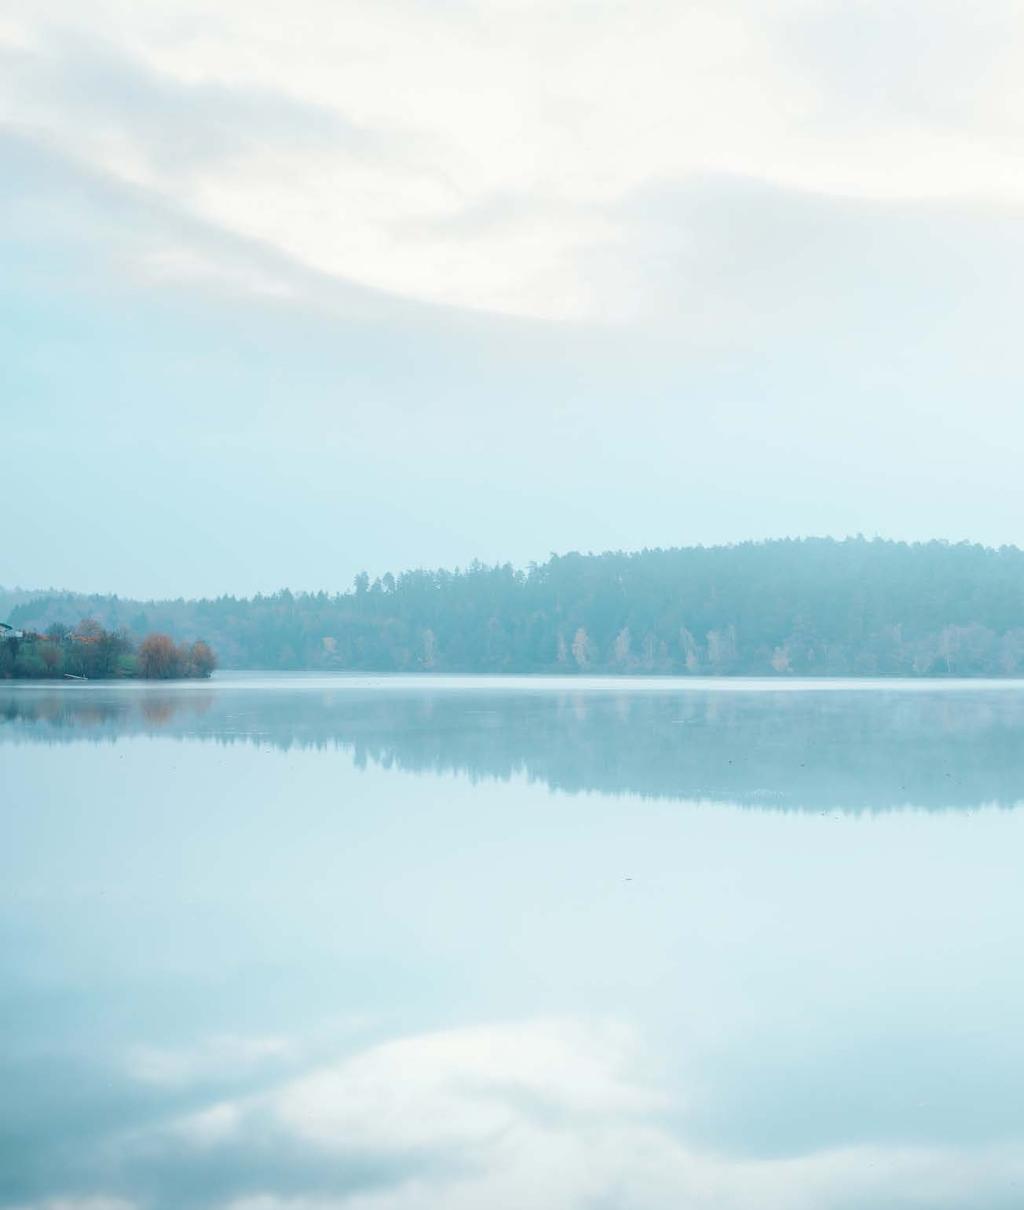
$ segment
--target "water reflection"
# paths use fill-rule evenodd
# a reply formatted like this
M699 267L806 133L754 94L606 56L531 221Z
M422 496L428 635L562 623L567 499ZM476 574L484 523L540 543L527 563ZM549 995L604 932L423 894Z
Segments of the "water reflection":
M340 682L281 678L262 686L245 677L205 686L10 686L0 694L0 1207L34 1210L596 1210L809 1210L1017 1208L1024 1179L1024 1036L1024 904L1019 855L1024 845L1024 785L1024 692L1010 687L781 693L678 687Z
M690 688L626 689L535 685L510 691L467 684L455 692L427 681L366 684L330 678L294 683L286 677L259 689L243 676L218 687L68 686L0 689L0 740L37 742L112 741L128 735L160 735L280 748L339 748L350 753L357 766L505 779L521 775L558 790L725 801L768 808L870 810L899 807L966 808L986 804L1013 806L1024 798L1024 689L927 686L794 693Z

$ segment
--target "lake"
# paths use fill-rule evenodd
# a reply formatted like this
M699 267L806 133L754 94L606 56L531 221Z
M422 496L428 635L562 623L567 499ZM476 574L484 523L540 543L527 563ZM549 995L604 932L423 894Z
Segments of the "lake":
M44 1210L428 1210L862 1210L866 1207L1020 1208L1024 1199L1024 685L1014 682L817 682L353 677L221 674L210 683L0 686L0 1005L0 1206Z

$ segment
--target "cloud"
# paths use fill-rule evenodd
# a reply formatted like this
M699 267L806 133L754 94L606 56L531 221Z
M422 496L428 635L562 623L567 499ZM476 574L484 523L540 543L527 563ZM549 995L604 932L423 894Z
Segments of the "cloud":
M58 1197L17 1207L14 1210L135 1210L136 1203L132 1201L102 1196L87 1196Z
M705 1150L686 1142L688 1108L667 1098L635 1033L620 1026L572 1020L479 1026L402 1038L369 1048L267 1091L213 1104L166 1127L134 1134L126 1140L121 1170L159 1197L172 1172L187 1171L200 1180L187 1202L224 1210L421 1210L442 1205L448 1210L615 1207L619 1210L748 1210L849 1210L879 1202L891 1207L954 1207L969 1201L1010 1210L1015 1182L1024 1179L1024 1160L1016 1143L964 1149L900 1143L857 1146L768 1159ZM219 1174L203 1194L202 1174Z
M1011 316L1021 306L1024 247L1021 204L850 199L778 187L747 178L706 175L675 186L662 185L629 195L615 210L615 222L628 236L619 247L605 249L588 268L600 291L616 297L620 308L643 324L686 333L694 347L784 352L790 366L828 352L849 358L848 372L863 367L898 352L900 365L948 377L954 353L961 353L972 374L1020 368Z
M471 1147L487 1143L513 1128L523 1113L578 1116L631 1114L656 1108L660 1099L631 1082L634 1040L628 1031L612 1027L585 1027L574 1023L542 1022L511 1026L490 1026L416 1037L383 1045L334 1069L318 1072L289 1086L273 1098L272 1114L284 1128L327 1148L357 1146L386 1151L442 1146Z
M1014 454L1023 366L1013 326L1024 278L1019 218L1012 207L857 201L782 190L743 178L709 177L629 195L608 212L620 242L573 261L591 296L608 299L599 323L553 325L469 312L383 294L298 262L278 249L184 211L161 190L133 185L25 134L0 139L6 326L0 333L10 422L24 457L3 483L9 512L30 494L35 507L10 541L11 578L149 594L346 585L359 570L488 559L530 560L553 550L728 540L806 531L808 514L821 530L1012 541L1019 478ZM33 488L56 459L83 513L83 539L66 549L54 545L65 505ZM514 197L497 209L500 222L540 222L528 198ZM161 553L147 569L139 550L191 550L187 567ZM485 206L472 219L487 241L490 215ZM119 506L127 494L137 500L134 525ZM111 449L120 451L115 479L105 471Z
M17 304L19 288L27 283L31 291L46 290L61 304L83 295L108 299L126 291L154 298L181 293L192 302L210 297L238 304L287 301L293 308L327 314L338 320L422 322L434 309L415 302L406 302L305 265L272 246L196 216L158 188L129 181L85 159L46 134L13 125L0 126L0 169L6 186L0 195L1 239L10 270L4 296L10 304Z
M1024 46L1024 24L1017 0L993 0L984 6L968 7L951 0L932 0L925 20L919 0L860 0L853 4L822 3L788 7L770 29L774 48L788 68L807 76L821 99L815 120L833 123L841 135L903 124L934 132L960 132L975 141L997 143L1020 132L1021 116L1019 91L1015 82Z
M111 144L120 143L140 157L139 177L189 175L207 164L229 162L257 144L286 142L304 147L331 146L336 152L359 156L384 154L386 147L332 111L256 87L229 87L213 82L199 83L183 82L149 69L99 39L78 33L54 36L40 45L5 46L0 40L0 56L7 93L8 120L29 129L48 129L54 135L71 128L85 135L99 128Z
M907 95L886 92L914 45L914 10L791 0L777 4L563 3L329 4L297 0L284 24L276 5L168 3L58 3L12 6L0 28L2 135L3 361L11 431L25 455L4 482L6 510L36 504L10 541L11 578L153 594L346 585L361 568L543 558L550 550L729 540L818 530L1013 541L1020 485L1014 456L1024 369L1013 324L1024 281L1019 168L1003 137L1024 110L1007 66L1019 41L1013 5L981 17L942 3ZM82 509L82 541L58 550L64 506L34 488L53 464ZM900 47L871 106L857 92L889 26ZM139 560L141 547L192 551L187 565ZM924 113L958 63L949 112ZM136 498L136 529L119 505ZM116 449L117 477L100 469Z
M134 1049L128 1059L129 1075L140 1082L167 1088L182 1087L198 1082L220 1081L246 1076L259 1069L278 1064L292 1056L293 1048L288 1039L273 1037L256 1038L228 1035L209 1039L198 1047L183 1049L168 1049L144 1046Z
M320 1067L266 1094L214 1105L182 1120L176 1128L181 1137L205 1146L243 1138L255 1127L283 1134L329 1152L405 1153L484 1148L499 1140L524 1115L552 1119L603 1118L651 1112L663 1104L662 1096L635 1083L638 1044L630 1030L610 1024L596 1025L565 1021L541 1021L510 1025L490 1025L416 1036L383 1043L337 1064Z
M78 5L14 6L21 18L0 30L9 47L0 98L10 121L20 122L121 178L151 188L181 211L266 246L318 271L408 297L537 317L590 319L617 312L611 284L586 272L603 253L638 245L621 206L630 197L708 177L742 177L783 190L877 201L1022 200L1015 134L1024 120L1024 98L1017 84L1024 55L1024 16L1009 2L972 10L943 1L922 20L918 3L840 5L836 0L673 4L660 0L590 4L488 0L422 7L400 0L374 5L297 0L285 24L268 0L218 5L216 14L190 0L131 7L103 0L84 18Z

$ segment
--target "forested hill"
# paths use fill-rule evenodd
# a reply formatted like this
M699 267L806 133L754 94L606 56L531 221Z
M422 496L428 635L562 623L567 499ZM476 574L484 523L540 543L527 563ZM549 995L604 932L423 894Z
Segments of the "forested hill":
M286 590L270 596L149 602L51 592L0 599L0 615L19 627L42 630L55 621L74 625L85 615L134 635L164 630L180 641L202 638L217 648L222 666L240 668L417 671L668 673L698 675L1024 675L1024 551L964 544L807 539L623 553L556 556L527 570L476 565L464 571L414 571L370 581L361 575L345 594L294 594Z

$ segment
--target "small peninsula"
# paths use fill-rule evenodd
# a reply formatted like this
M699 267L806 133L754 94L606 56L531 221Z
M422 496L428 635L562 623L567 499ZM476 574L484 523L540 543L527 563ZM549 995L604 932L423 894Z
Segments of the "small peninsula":
M163 633L149 633L137 646L124 629L108 630L93 618L84 618L73 628L54 622L43 632L20 629L6 623L0 623L0 679L58 679L87 680L138 679L157 680L209 678L217 664L216 655L203 639L179 644Z

